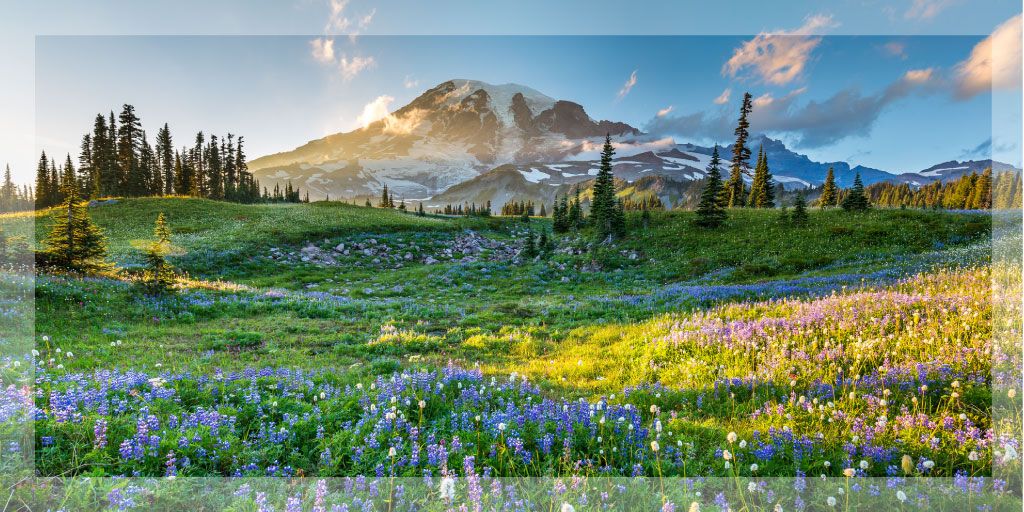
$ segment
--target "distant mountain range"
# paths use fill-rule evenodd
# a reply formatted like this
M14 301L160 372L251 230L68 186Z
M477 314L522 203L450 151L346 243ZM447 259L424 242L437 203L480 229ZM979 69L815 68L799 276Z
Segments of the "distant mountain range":
M288 152L265 156L250 162L250 168L263 185L271 187L290 181L314 199L372 197L379 195L385 183L399 198L424 201L429 207L467 202L501 204L511 200L531 200L548 203L577 184L586 185L597 173L598 153L605 134L611 134L617 151L613 169L621 187L643 188L659 195L666 204L674 204L677 197L687 194L687 184L703 178L713 149L644 133L626 123L592 119L578 103L551 98L531 88L514 84L494 85L472 80L450 80L430 89L405 106L366 127L317 139ZM858 172L866 184L884 181L920 186L936 180L948 180L992 166L995 171L1014 169L1010 165L988 160L942 162L918 172L896 174L843 162L816 162L785 147L781 141L762 136L753 139L749 145L755 153L761 146L767 153L774 179L787 188L802 188L821 184L829 167L833 168L839 186L849 186ZM730 146L720 149L726 170Z

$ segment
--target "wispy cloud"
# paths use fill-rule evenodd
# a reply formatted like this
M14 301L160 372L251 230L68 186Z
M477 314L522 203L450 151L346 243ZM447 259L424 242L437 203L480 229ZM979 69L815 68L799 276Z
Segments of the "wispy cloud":
M912 0L912 4L904 14L905 19L926 20L930 20L944 10L958 2L958 0Z
M731 94L731 88L726 88L720 95L713 100L713 103L719 105L725 104L729 101Z
M898 41L891 41L881 46L882 51L888 55L903 60L907 59L906 47L905 43Z
M658 111L656 115L658 117L664 117L670 113L674 110L674 106L669 106L659 110Z
M806 18L802 27L789 31L763 32L734 50L732 57L723 65L722 74L726 76L735 77L745 70L749 70L758 80L774 85L785 85L800 77L804 70L813 50L820 44L821 38L814 35L837 25L830 15L816 15Z
M822 147L850 137L869 135L875 121L893 103L914 93L924 94L937 90L938 81L933 78L933 69L910 70L877 94L865 94L857 88L845 89L824 100L802 101L807 88L798 88L782 96L776 96L770 93L763 94L753 99L753 109L749 118L752 132L786 134L793 137L795 146L806 148ZM731 137L735 121L734 112L713 111L652 118L644 127L653 134L675 135L722 140Z
M618 93L618 99L621 99L625 97L637 83L637 70L634 70L631 74L629 78L625 83Z
M355 56L350 58L346 55L342 55L338 60L338 68L344 80L348 81L356 77L364 70L374 67L376 64L374 57L369 57Z
M329 13L327 21L324 28L324 33L336 35L341 34L347 35L353 40L370 25L376 13L375 8L363 15L353 18L347 12L351 0L328 0Z
M352 19L345 13L349 4L349 0L328 0L329 14L324 29L324 36L310 41L312 58L321 64L335 67L346 82L358 76L362 71L373 67L376 63L373 57L354 56L350 58L346 53L338 56L334 46L335 41L331 34L347 33L351 42L355 43L357 35L363 31L372 21L377 10L373 9L366 14L356 19Z
M961 62L955 67L956 79L956 97L966 98L995 89L1012 89L1021 87L1022 35L1022 16L1019 14L1000 25L987 37L976 45L967 59Z
M403 82L403 86L407 89L416 88L419 84L419 80L410 75L406 75Z

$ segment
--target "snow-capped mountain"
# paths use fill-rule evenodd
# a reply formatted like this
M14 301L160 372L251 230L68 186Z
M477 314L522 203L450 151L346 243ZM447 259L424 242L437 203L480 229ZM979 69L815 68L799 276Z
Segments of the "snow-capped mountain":
M348 197L377 194L385 183L398 195L406 197L428 197L503 164L537 161L559 162L581 152L607 133L639 135L640 131L628 124L590 119L580 104L553 99L531 88L514 84L494 85L472 80L450 80L430 89L405 106L363 128L312 141L292 151L266 156L249 163L260 183L271 186L290 180L293 185L310 192L310 197Z
M399 197L410 200L425 199L430 206L468 202L500 204L512 199L548 202L578 183L584 186L597 174L599 153L605 134L611 134L616 150L613 168L616 178L627 183L652 184L665 204L676 204L672 197L688 194L685 184L704 179L712 148L643 133L626 123L592 119L578 103L551 98L529 87L515 84L494 85L472 80L450 80L431 88L410 103L363 128L324 137L287 152L265 156L250 162L250 168L263 185L270 187L289 181L313 199L376 197L385 184ZM748 143L754 153L765 150L774 179L789 189L820 186L830 166L840 187L850 186L858 172L866 185L884 180L919 186L938 180L947 180L991 166L996 172L1013 167L989 160L944 162L918 172L897 174L844 162L816 162L787 148L783 142L760 135ZM727 176L732 146L720 147L723 175Z

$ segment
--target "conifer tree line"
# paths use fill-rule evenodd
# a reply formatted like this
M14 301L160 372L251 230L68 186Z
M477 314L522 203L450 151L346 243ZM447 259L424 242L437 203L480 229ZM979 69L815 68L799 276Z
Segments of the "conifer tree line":
M555 233L564 233L582 228L586 220L582 207L579 184L574 187L573 197L570 201L568 194L564 194L560 199L556 198L552 211L553 221L553 226L552 228Z
M505 216L526 216L531 217L536 216L538 212L534 202L532 201L524 201L511 201L507 202L502 206L500 215ZM546 216L546 211L540 214L542 216ZM541 208L544 208L542 204Z
M276 185L274 195L264 188L262 193L258 182L248 170L243 137L229 133L220 137L199 132L189 143L176 147L168 124L159 127L151 144L133 105L125 104L117 116L112 111L108 114L96 114L91 131L83 135L77 162L73 162L70 153L58 167L57 160L42 153L36 170L35 201L37 209L62 204L72 186L79 198L88 199L116 196L128 197L178 195L246 203L266 201L299 201L298 190L282 190Z
M441 208L435 209L434 213L447 215L462 216L474 216L489 217L491 214L491 204L488 200L485 205L479 206L474 203L465 203L457 205L448 204Z
M980 173L971 173L945 183L937 181L914 189L906 183L896 184L885 182L872 184L865 189L872 203L885 207L938 208L953 209L983 209L1021 207L1021 173L1013 171L1005 171L994 175L990 168Z
M660 198L653 194L642 197L638 199L627 198L623 200L623 206L626 211L639 211L660 210L665 208Z
M0 183L0 213L30 210L34 208L34 199L32 190L28 185L17 186L13 181L9 165L6 165L2 183Z

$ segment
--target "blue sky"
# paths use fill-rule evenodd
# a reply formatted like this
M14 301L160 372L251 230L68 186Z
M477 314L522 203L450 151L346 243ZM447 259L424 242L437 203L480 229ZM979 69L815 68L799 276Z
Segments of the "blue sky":
M39 150L74 153L94 114L134 103L150 133L167 121L182 144L200 130L245 135L251 157L292 148L314 138L360 126L360 115L400 107L427 88L449 78L471 78L494 83L519 82L551 96L583 103L591 117L621 121L684 141L728 141L741 93L748 90L757 98L752 128L769 132L817 160L843 160L897 172L914 171L946 159L986 157L984 147L993 134L993 110L1019 112L1019 61L1016 81L995 79L997 94L971 78L972 51L989 42L1001 55L1006 32L1020 31L1019 3L995 1L979 6L953 0L791 2L768 11L757 3L658 3L566 2L548 8L531 1L488 9L477 3L354 2L301 0L294 2L177 2L174 6L102 1L88 9L70 2L45 11L37 5L7 7L22 21L2 35L16 79L0 84L5 110L14 114L0 121L0 164L8 160L19 177L30 177ZM995 156L1019 165L1020 148L997 137ZM1005 122L1018 130L1008 141L1019 141L1019 113ZM354 38L322 34L364 34ZM122 34L175 34L126 37ZM738 7L749 15L735 17Z

